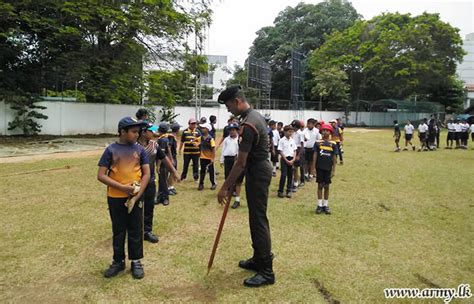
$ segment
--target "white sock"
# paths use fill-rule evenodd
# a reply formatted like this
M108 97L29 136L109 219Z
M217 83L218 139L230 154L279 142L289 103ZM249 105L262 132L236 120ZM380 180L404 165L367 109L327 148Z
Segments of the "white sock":
M138 260L132 260L133 264L134 263L140 262L139 258Z
M174 186L170 186L169 188L168 186L168 190L170 190L174 189Z
M240 202L240 196L236 196L235 200L236 202Z
M322 199L318 199L318 207L322 207L323 205Z
M328 200L323 200L323 206L326 207L328 206Z

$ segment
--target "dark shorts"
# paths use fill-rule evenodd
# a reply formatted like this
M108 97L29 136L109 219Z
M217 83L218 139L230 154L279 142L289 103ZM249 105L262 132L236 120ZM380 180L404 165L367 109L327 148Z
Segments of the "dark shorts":
M305 160L307 164L308 162L308 165L311 161L312 163L314 152L313 148L305 148Z
M474 133L471 133L471 136L473 142L474 140Z
M225 158L224 156L224 173L226 179L230 173L235 161L235 157L230 156L226 156ZM237 179L236 184L242 184L243 180L245 174L243 174Z
M454 133L455 135L454 139L457 141L457 140L461 140L462 134L461 132L456 132Z
M316 182L319 184L323 184L327 185L331 184L331 171L329 170L325 170L317 168L316 171L317 175L316 178Z
M450 140L455 140L455 132L448 132L447 139Z
M426 139L426 133L419 133L419 137L420 141L425 141Z
M405 134L405 140L410 141L412 139L413 135L414 134Z

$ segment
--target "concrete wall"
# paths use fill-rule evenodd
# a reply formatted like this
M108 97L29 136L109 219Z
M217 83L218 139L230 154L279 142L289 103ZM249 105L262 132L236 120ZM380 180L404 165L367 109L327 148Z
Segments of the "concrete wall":
M99 104L85 103L59 102L41 102L37 104L47 107L42 112L49 117L47 120L41 120L38 122L42 125L41 134L49 135L103 134L101 133L114 134L117 132L117 125L119 120L126 116L134 116L140 106L132 105ZM269 113L274 120L281 121L288 125L296 116L305 121L310 118L322 119L325 121L341 117L345 114L341 112L334 112L304 111L297 113L293 111L285 110L266 110L265 113ZM375 113L359 112L356 117L356 113L354 112L349 114L349 124L355 124L357 119L358 125L376 126L391 125L394 118L392 113ZM11 110L8 105L0 101L0 135L11 135L20 134L21 132L17 130L13 131L8 131L8 123L14 119L15 115L15 111ZM206 116L215 115L217 118L217 128L222 129L227 123L230 114L224 106L217 108L201 108L201 116ZM173 110L180 115L175 119L183 126L187 126L188 119L196 116L194 107L177 107ZM410 117L399 119L401 122L405 119L415 120L430 116L427 114L409 113ZM159 107L154 109L158 114Z

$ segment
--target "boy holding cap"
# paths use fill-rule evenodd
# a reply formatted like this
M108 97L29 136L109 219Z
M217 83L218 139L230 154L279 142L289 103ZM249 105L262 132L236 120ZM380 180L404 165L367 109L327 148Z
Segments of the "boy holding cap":
M316 210L316 214L320 214L324 212L326 214L332 214L328 206L329 186L331 183L331 179L335 174L335 170L337 162L337 154L339 153L337 145L334 141L330 141L329 138L330 134L333 133L333 129L331 125L325 124L321 126L322 140L317 141L314 146L314 158L316 161L316 181L318 184L317 196L318 194L318 205ZM323 189L324 191L324 202L323 199Z
M119 138L117 142L108 146L103 153L98 164L99 168L97 176L98 180L108 186L107 193L108 208L112 223L113 237L113 262L103 275L107 278L113 277L125 269L125 239L128 235L128 256L131 261L132 276L138 280L144 277L143 267L140 261L143 257L143 237L142 233L143 213L143 204L139 202L133 205L130 214L125 204L129 198L135 202L144 192L150 178L150 169L147 156L144 148L136 144L139 136L140 128L144 125L144 121L139 121L131 117L122 118L118 125ZM139 183L143 187L134 187L133 183Z
M200 141L200 176L198 190L204 190L204 180L207 168L209 171L209 175L211 183L211 190L215 190L217 186L215 180L214 162L215 156L215 148L216 146L214 138L209 133L212 127L209 123L205 123L200 125L202 133Z

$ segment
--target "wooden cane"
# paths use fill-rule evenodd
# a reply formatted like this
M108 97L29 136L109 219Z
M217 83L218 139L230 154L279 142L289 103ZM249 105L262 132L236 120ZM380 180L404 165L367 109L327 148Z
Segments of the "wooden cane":
M227 196L226 201L221 219L215 239L212 251L209 259L207 275L208 275L212 267L215 255L223 228L227 214L231 200L232 196L232 191L229 191L229 195Z

